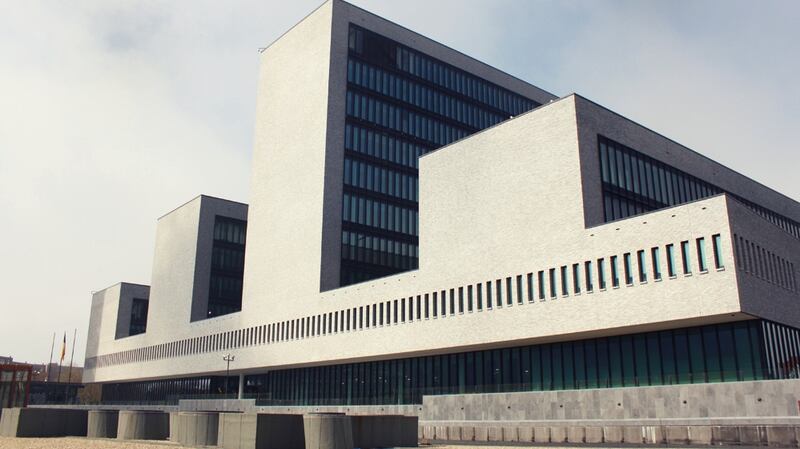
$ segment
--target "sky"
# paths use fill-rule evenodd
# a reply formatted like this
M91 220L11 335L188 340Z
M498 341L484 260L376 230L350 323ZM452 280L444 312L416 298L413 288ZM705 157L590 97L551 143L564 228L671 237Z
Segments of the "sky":
M31 1L4 4L0 18L0 245L0 355L11 355L18 361L47 362L54 332L58 343L66 332L71 353L73 328L78 330L74 364L82 366L92 292L122 281L149 284L157 218L200 193L248 202L259 47L264 47L318 6L320 0L271 1ZM356 4L560 96L576 92L677 141L795 199L800 199L800 156L794 135L800 124L800 1L618 0L356 0Z

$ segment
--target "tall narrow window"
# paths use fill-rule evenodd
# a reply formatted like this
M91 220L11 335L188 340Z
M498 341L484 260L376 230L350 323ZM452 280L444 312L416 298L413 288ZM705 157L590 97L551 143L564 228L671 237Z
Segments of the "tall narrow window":
M675 256L675 252L673 244L668 244L666 247L667 259L668 277L676 277Z
M566 296L569 294L568 283L569 279L568 278L568 266L560 266L561 288L561 292L562 296Z
M651 256L653 272L653 277L655 281L661 280L662 276L661 274L660 257L660 247L652 247L651 250Z
M458 311L460 314L464 313L464 288L459 286L458 291Z
M438 314L438 293L433 291L432 296L432 314L433 318L437 318Z
M527 276L528 299L528 302L534 302L534 288L533 273L528 273Z
M585 269L586 289L587 292L592 292L594 287L593 282L593 278L592 261L585 261L584 265Z
M581 292L580 271L580 265L576 263L572 265L573 285L573 290L575 294L579 294Z
M556 270L555 268L551 268L549 271L550 290L550 294L551 298L556 298L557 296Z
M455 304L456 300L455 299L455 289L450 289L449 296L450 301L449 304L449 313L451 316L455 314L456 305ZM463 313L463 304L461 310Z
M478 283L480 284L476 284L476 304L478 312L483 310L483 283Z
M690 256L689 249L689 241L681 241L681 248L682 266L684 274L690 274L691 272Z
M524 300L523 293L523 282L522 277L523 276L519 275L516 277L517 287L517 302L518 304L522 304Z
M706 240L702 237L696 239L697 254L698 260L698 265L700 272L704 272L708 270L706 259L705 241Z
M470 285L467 288L467 311L469 312L473 312L473 287L474 286Z
M487 280L486 285L486 308L488 309L492 309L493 307L492 290L492 282Z
M498 279L495 281L496 287L496 306L498 307L502 307L502 301L503 291L502 280Z
M618 256L610 256L610 263L611 275L612 287L619 287L619 279L618 260Z
M429 294L424 294L424 315L425 319L429 319L429 312L430 308L429 299Z
M633 285L632 262L632 257L631 253L624 253L623 257L624 259L624 271L625 281L626 285Z
M714 256L715 268L720 269L724 267L723 259L722 254L722 249L721 234L716 234L712 236L713 248Z
M537 275L538 277L539 295L539 299L544 301L545 297L545 276L544 271L538 271Z
M643 283L647 282L646 263L646 258L644 249L637 252L638 265L639 283Z
M605 266L605 262L604 258L600 258L597 260L598 278L599 288L602 290L606 289L607 285L606 281Z
M513 291L512 278L507 276L506 281L506 305L510 306L513 305Z

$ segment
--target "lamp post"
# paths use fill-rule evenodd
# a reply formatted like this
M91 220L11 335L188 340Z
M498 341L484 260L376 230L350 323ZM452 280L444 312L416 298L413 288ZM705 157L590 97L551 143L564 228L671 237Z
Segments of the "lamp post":
M225 396L229 395L228 394L228 387L230 363L234 361L236 357L230 354L226 354L223 358L223 360L227 362L226 374L225 383Z

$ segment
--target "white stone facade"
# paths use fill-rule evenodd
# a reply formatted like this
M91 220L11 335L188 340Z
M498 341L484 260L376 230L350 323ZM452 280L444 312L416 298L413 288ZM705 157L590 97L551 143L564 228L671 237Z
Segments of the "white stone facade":
M100 307L102 291L93 303L84 382L114 382L225 373L221 355L229 351L237 356L231 373L254 373L281 368L386 359L601 336L759 318L800 328L798 281L800 241L725 194L604 224L597 138L600 134L799 222L800 204L579 96L573 94L556 100L549 94L432 41L344 3L335 1L324 4L262 53L250 208L213 199L210 208L248 221L242 312L200 321L193 309L208 291L208 243L206 201L194 200L161 219L157 236L147 333L124 339L109 338L105 323L117 320L112 308ZM338 289L340 252L346 37L348 22L370 29L545 104L538 108L420 158L420 269ZM690 242L692 271L655 281L649 267L645 283L638 278L636 254L656 248L683 243ZM788 264L780 276L755 275L738 261L733 236L751 240ZM621 268L626 254L633 254L633 281L600 289L596 263L617 256ZM700 271L694 243L704 237L708 270ZM711 242L714 235L721 236L720 269L714 264ZM486 283L491 283L494 301L501 290L502 304L487 308ZM586 261L593 261L593 290L589 292L584 273ZM382 316L366 328L361 317L375 308ZM337 323L321 336L317 330L323 317L327 327L332 316ZM550 296L550 270L555 270L556 297ZM540 272L545 276L545 299L539 298ZM562 267L567 267L567 295L562 290ZM478 284L483 289L483 309L477 309ZM417 320L418 305L428 302L428 307ZM512 304L507 304L509 281L512 288ZM580 274L575 291L575 263Z

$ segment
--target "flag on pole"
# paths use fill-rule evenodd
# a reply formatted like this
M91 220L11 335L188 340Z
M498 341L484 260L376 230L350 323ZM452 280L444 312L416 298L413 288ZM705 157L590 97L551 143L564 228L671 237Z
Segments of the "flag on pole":
M60 363L64 361L66 350L66 331L64 334L61 351L60 356Z

